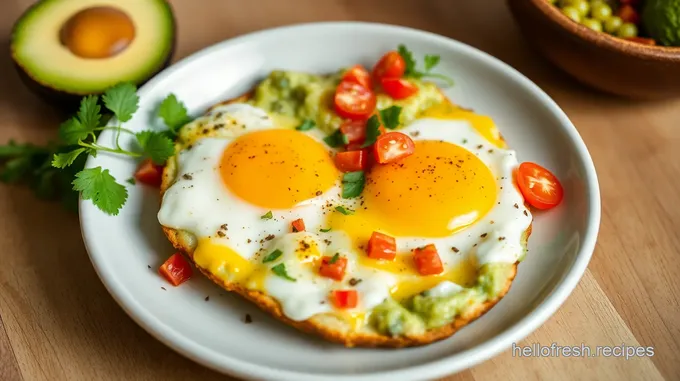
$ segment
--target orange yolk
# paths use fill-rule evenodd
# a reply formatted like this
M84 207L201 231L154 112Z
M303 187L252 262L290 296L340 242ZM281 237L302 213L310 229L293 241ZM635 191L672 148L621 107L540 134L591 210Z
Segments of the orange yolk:
M305 134L294 130L273 129L248 133L234 140L225 151L222 157L220 168L222 178L226 186L239 197L250 203L264 208L277 209L291 208L301 202L319 195L332 187L340 177L329 153L324 146Z
M447 100L430 108L423 113L419 118L431 118L451 120L465 120L469 122L471 126L482 136L490 142L500 148L507 148L506 144L502 138L499 131L490 117L483 115L476 114L472 111L461 108L454 105Z
M133 40L135 36L135 28L133 22L127 14L112 7L101 6L84 9L72 16L63 26L60 32L61 43L69 49L75 55L83 58L100 59L114 56L124 50Z

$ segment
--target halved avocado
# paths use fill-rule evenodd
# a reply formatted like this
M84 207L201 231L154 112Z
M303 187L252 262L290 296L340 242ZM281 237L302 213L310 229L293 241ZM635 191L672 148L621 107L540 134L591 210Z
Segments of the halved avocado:
M82 96L90 94L99 94L109 87L121 82L128 81L141 85L169 64L174 50L175 38L175 21L171 7L165 0L41 0L28 9L16 23L13 29L11 41L11 55L20 75L26 84L44 98L56 104L70 108L77 104Z

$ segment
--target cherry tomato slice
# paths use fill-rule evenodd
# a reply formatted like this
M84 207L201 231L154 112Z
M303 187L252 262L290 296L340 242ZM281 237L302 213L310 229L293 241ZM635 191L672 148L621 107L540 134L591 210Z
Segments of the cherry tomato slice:
M303 219L297 219L293 221L291 225L292 227L292 231L295 232L300 232L305 231L305 225Z
M638 24L640 20L639 14L638 13L633 6L629 5L622 5L618 11L618 15L622 20L624 22L629 22L634 24Z
M356 64L352 67L346 71L342 78L342 81L347 82L351 82L359 84L363 86L368 89L372 89L372 84L370 75L366 69L361 65Z
M529 204L538 209L549 209L559 204L563 197L563 189L558 179L548 170L534 163L529 162L525 162L519 165L516 178L518 186L524 197Z
M384 91L394 99L404 99L410 97L418 92L418 87L411 82L405 79L399 78L382 78L381 83Z
M384 164L393 162L410 155L415 151L415 145L412 139L408 135L398 132L389 132L379 136L374 145L374 157L377 162L381 164Z
M341 82L337 87L334 99L335 110L338 115L342 117L354 120L365 119L375 110L376 104L376 96L371 90L359 84L350 82Z
M358 303L358 294L356 290L334 290L332 293L332 299L335 306L340 309L344 309L355 308Z
M163 166L160 166L153 163L151 159L147 159L141 162L134 176L136 180L144 184L156 187L160 187L162 182L162 178Z
M367 254L369 258L377 259L394 260L396 256L396 240L395 238L379 232L374 231L369 239L367 247Z
M341 152L337 153L335 157L335 164L338 169L343 172L351 172L363 170L368 166L368 156L367 150L356 150L352 151Z
M434 244L429 244L421 248L416 248L414 251L414 255L413 259L419 274L425 276L439 274L443 271L443 265Z
M175 286L177 286L189 279L192 275L192 270L190 265L181 253L177 252L170 257L159 267L159 273L169 282Z
M366 128L366 121L362 119L360 120L353 120L347 121L340 126L341 131L347 138L350 144L353 143L361 143L365 140Z
M346 257L340 257L335 260L335 262L331 263L333 257L329 256L323 256L321 264L319 270L319 275L333 279L337 281L341 281L345 274L347 263L348 261Z
M378 81L386 77L401 77L405 73L406 67L405 59L396 51L390 51L383 56L374 67L372 73L374 80Z

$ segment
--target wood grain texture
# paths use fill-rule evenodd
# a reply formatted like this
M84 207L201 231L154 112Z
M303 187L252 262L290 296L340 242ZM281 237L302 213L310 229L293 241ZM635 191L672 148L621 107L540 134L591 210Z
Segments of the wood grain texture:
M603 215L597 248L585 277L564 305L547 323L519 344L551 345L639 345L655 347L655 356L646 358L576 358L514 357L511 349L471 369L444 379L448 381L503 379L527 381L551 379L680 380L680 270L680 126L680 100L657 102L633 102L610 97L585 88L556 70L526 45L502 1L400 0L249 0L173 0L179 25L177 59L213 43L259 29L285 24L326 20L366 20L410 26L452 37L488 52L521 71L551 95L568 114L581 133L595 161L601 183ZM0 185L0 297L0 380L142 380L229 379L181 357L145 333L115 303L96 276L82 244L77 217L62 210L59 205L36 200L27 189ZM0 55L0 143L12 138L22 141L44 142L52 137L62 116L27 91L19 81L6 54ZM6 52L12 22L33 2L29 0L3 0L0 24L0 50Z

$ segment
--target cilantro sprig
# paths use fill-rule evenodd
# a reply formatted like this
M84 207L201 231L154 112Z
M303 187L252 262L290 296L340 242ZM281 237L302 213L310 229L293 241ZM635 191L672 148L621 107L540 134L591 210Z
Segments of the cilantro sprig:
M60 197L69 208L76 209L79 193L84 200L89 200L102 211L110 215L117 215L127 200L127 189L116 180L109 170L99 167L84 169L87 156L105 152L140 159L148 158L157 164L162 164L175 153L173 139L181 126L189 120L184 104L171 94L161 103L158 112L170 130L164 131L147 130L135 133L121 125L131 119L140 106L136 85L124 82L107 89L102 96L90 95L82 98L79 109L75 115L61 124L58 133L58 140L42 147L26 144L18 144L12 141L5 145L0 145L0 181L9 183L16 182L27 182L39 197L48 198ZM105 145L97 141L100 133L106 130L114 131L115 140L112 145ZM131 135L136 143L135 149L123 149L119 143L121 134ZM108 123L113 115L116 123ZM134 184L134 180L128 179L126 183Z
M272 272L276 275L290 281L296 282L296 279L292 277L288 274L284 263L281 263L271 268Z
M365 180L364 171L356 171L354 172L349 172L344 174L342 180L342 198L354 198L360 195L364 188Z
M454 82L452 78L438 73L432 73L431 70L438 65L440 59L440 55L425 55L424 60L424 71L420 71L416 68L417 64L413 57L413 53L407 49L405 45L401 44L398 47L398 52L405 62L406 68L404 75L405 77L418 78L416 79L427 77L436 78L446 82L449 86L453 86Z

